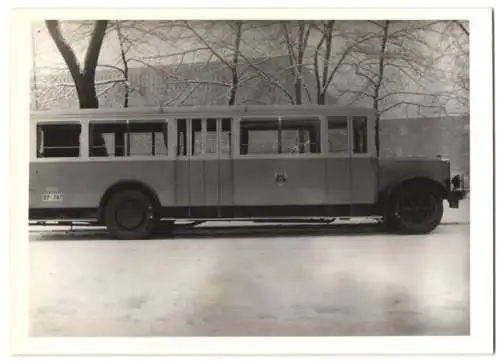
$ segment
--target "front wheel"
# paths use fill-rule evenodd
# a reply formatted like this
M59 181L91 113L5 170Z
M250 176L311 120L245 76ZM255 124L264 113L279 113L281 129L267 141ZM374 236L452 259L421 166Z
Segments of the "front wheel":
M391 200L388 206L387 215L385 219L385 223L390 229L407 234L424 234L429 233L435 229L440 223L443 215L443 203L441 195L431 188L419 185L408 185L396 191Z
M108 231L112 236L121 239L139 239L148 237L156 226L157 222L156 208L152 199L146 194L140 190L134 189L128 189L118 191L112 195L107 204L105 210L105 220Z

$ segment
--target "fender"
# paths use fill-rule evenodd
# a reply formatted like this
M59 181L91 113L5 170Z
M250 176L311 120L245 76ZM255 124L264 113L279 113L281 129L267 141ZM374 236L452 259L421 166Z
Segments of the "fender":
M110 186L105 192L101 198L99 205L99 209L98 216L101 223L103 220L103 213L107 203L111 195L115 192L122 189L128 189L130 188L139 189L146 193L152 198L154 203L155 203L156 207L160 207L161 205L160 201L155 191L147 184L142 181L132 179L120 181Z
M425 177L408 177L396 181L386 186L383 190L379 191L377 203L377 208L380 210L385 210L386 205L390 200L395 191L403 187L407 186L411 184L419 184L425 187L428 187L432 189L437 190L439 194L443 197L443 199L447 198L448 192L449 192L443 184L433 179Z

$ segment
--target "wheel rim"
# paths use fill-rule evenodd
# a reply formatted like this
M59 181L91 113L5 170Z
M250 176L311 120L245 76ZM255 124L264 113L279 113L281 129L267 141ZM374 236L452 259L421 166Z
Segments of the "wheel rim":
M116 223L122 228L128 230L134 230L141 226L148 217L148 205L147 205L140 201L135 199L129 198L120 201L117 206L115 216Z
M435 200L431 193L411 192L407 192L398 200L397 207L397 212L400 219L404 222L409 224L418 225L424 224L433 219L436 213L437 207Z

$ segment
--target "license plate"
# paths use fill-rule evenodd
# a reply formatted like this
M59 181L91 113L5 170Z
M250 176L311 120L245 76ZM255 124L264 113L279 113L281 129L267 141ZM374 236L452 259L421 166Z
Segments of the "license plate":
M43 194L42 195L42 200L45 202L58 202L63 201L64 197L62 192L47 192Z

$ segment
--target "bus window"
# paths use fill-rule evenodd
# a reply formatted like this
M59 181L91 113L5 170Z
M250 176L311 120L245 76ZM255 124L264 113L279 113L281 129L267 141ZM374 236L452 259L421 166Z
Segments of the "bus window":
M321 153L321 148L320 144L321 136L321 123L319 119L297 119L289 120L283 119L280 131L281 145L280 153L295 153L299 154L308 153Z
M259 121L245 120L241 120L240 141L240 152L242 155L249 154L275 154L279 153L279 126L277 118L276 120L257 120Z
M231 154L231 119L222 119L221 122L221 130L220 149L220 153L223 154Z
M163 121L158 121L154 122L130 122L128 131L129 143L129 156L144 156L167 155L167 138L165 136L167 133L167 123Z
M127 126L125 121L112 122L114 123L89 122L89 157L125 156L125 138Z
M367 118L365 117L357 116L353 118L353 153L367 153Z
M206 153L209 154L217 153L217 120L215 119L207 119L206 144Z
M191 122L191 155L198 155L202 154L202 120L200 119L192 119Z
M37 145L40 145L37 150L37 158L45 158L62 157L66 158L71 157L79 157L80 153L80 140L81 124L52 124L48 125L37 125Z
M186 156L187 154L187 133L186 120L184 119L177 119L177 156Z
M348 128L347 117L339 116L332 116L328 118L328 153L347 152L348 150Z

